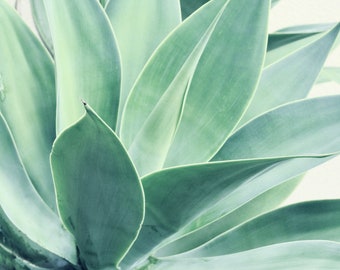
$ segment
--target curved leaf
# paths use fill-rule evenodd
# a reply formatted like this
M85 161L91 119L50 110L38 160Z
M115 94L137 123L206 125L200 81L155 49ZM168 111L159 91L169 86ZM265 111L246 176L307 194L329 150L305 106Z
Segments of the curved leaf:
M77 259L76 250L73 237L65 230L60 221L58 216L44 203L32 185L28 178L25 170L18 155L5 121L0 113L0 128L1 148L2 154L0 160L0 206L10 221L24 234L33 241L42 247L67 260L76 265Z
M334 96L322 97L294 102L277 108L259 116L241 128L231 136L215 156L212 160L216 161L221 160L227 160L287 156L304 154L327 153L335 152L339 151L340 138L334 135L340 133L340 95Z
M5 270L9 269L22 270L28 270L26 269L33 270L44 270L47 268L42 268L34 265L22 259L14 254L0 243L0 268Z
M158 45L166 36L172 30L181 22L179 0L149 0L145 1L125 0L115 0L109 2L106 8L106 12L114 29L117 39L118 46L120 50L122 65L122 83L120 99L118 123L120 122L121 115L129 93L137 77L148 59Z
M31 8L32 16L34 23L39 35L45 46L53 57L54 54L53 44L46 13L46 8L45 10L44 2L40 0L30 0L30 6Z
M64 266L69 265L65 260L44 249L40 246L31 240L22 232L9 220L4 211L0 208L0 245L2 245L6 248L11 250L11 251L19 256L23 259L38 266L43 267L51 268L57 265L61 267Z
M332 81L337 83L340 84L340 67L325 67L321 72L317 80L317 83L321 83L328 82Z
M183 20L190 16L193 13L203 5L207 3L210 0L198 0L194 1L190 0L181 0L181 12ZM272 0L271 3L272 3L272 7L276 5L280 0Z
M119 263L131 246L139 231L144 215L144 201L142 188L134 167L120 142L114 133L96 114L89 106L85 104L86 114L77 123L64 131L57 139L52 149L51 162L57 194L58 206L61 216L66 226L74 235L79 248L80 256L89 269L101 269L105 267L118 267Z
M263 72L254 97L245 114L239 124L240 126L254 117L268 110L285 103L306 97L311 89L323 66L340 31L340 23L337 26L309 44L293 52L284 58L266 67Z
M203 5L207 3L210 0L198 0L194 1L190 0L181 0L180 2L181 6L181 10L182 18L183 20L190 16L190 15L198 9Z
M200 257L215 256L235 253L270 245L288 242L306 240L319 240L340 241L340 232L340 200L325 201L307 202L289 206L267 213L241 225L219 236L198 248L192 251L183 254L178 256L191 257Z
M276 31L276 33L295 34L302 34L302 33L306 34L311 33L322 32L327 31L334 26L334 23L322 23L318 24L312 24L300 25L296 25L280 29Z
M340 244L336 242L326 241L297 241L292 242L268 246L234 254L214 257L194 258L185 258L181 259L177 258L151 258L148 266L150 270L166 269L169 270L182 270L193 269L197 270L214 269L252 270L271 270L275 269L282 270L299 270L303 268L311 270L330 269L336 270L339 266L340 260L338 255L340 251Z
M49 154L55 135L55 100L54 69L52 61L47 52L39 41L5 0L0 0L0 35L7 38L0 38L0 111L5 119L12 134L19 154L31 181L41 196L48 204L52 209L56 209L54 190L48 159Z
M112 129L115 129L118 108L120 85L120 66L118 52L116 47L114 35L109 22L99 2L92 0L85 0L81 2L64 0L44 0L46 10L53 41L55 53L57 80L57 129L58 133L79 119L83 113L80 106L78 106L80 100L84 99L93 104L93 106Z
M281 107L261 116L239 130L226 142L225 146L215 158L221 162L174 168L157 172L142 179L147 203L145 222L136 243L126 259L128 265L130 258L147 256L155 247L164 245L169 238L198 218L202 225L215 221L237 209L256 197L319 164L325 161L324 154L340 152L340 140L333 134L338 134L340 126L340 96L335 96L297 102ZM247 158L261 158L263 159L243 160ZM316 110L324 113L315 114ZM274 157L269 160L263 157ZM227 159L231 161L222 162Z
M132 157L142 175L165 166L170 166L186 163L206 161L220 146L236 124L252 96L262 65L266 41L266 27L268 11L268 1L251 2L257 8L250 8L248 1L236 1L216 0L210 2L182 24L159 48L148 63L132 91L127 103L123 117L121 136L127 146ZM212 95L207 96L206 89L213 89ZM250 43L253 48L251 52L247 49ZM237 66L234 59L238 59ZM151 156L152 160L147 159Z
M160 257L175 255L195 248L205 243L228 230L256 216L274 209L278 207L291 193L301 181L302 176L295 178L266 191L258 196L251 199L243 205L227 214L210 223L206 224L208 222L202 217L198 218L188 226L187 226L178 234L183 236L166 245L157 252L157 256L162 256Z

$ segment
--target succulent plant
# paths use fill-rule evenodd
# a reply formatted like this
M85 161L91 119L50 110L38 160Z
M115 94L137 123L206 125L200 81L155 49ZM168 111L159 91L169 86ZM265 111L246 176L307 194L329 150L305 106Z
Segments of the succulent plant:
M337 155L340 150L340 96L305 98L321 73L320 81L327 80L330 73L323 65L339 34L340 24L296 27L268 34L269 0L217 0L205 1L151 0L147 1L117 0L106 1L30 0L32 12L40 38L36 37L6 0L0 0L0 207L0 269L260 269L336 269L340 263L340 200L328 200L307 202L281 207L282 202L296 186L305 172Z

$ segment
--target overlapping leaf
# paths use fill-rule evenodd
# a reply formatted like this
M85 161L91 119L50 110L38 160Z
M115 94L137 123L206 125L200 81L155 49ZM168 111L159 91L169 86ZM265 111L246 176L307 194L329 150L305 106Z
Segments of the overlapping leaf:
M327 160L325 157L329 154L340 151L340 140L333 135L338 133L340 128L340 106L339 108L340 96L335 96L297 102L279 108L256 119L241 129L230 138L215 159L221 161L201 165L182 167L165 170L147 176L142 180L146 196L146 215L142 230L130 254L130 259L147 255L155 247L164 244L164 240L177 233L185 226L198 221L203 226L215 221L233 212L258 196L315 166ZM314 111L323 111L323 114L315 114ZM273 157L273 159L264 159L264 157ZM130 263L128 255L126 263ZM227 159L231 161L223 161Z
M304 98L307 96L317 78L338 35L340 28L340 23L331 30L324 33L305 38L294 43L305 43L306 39L312 39L313 41L287 54L291 49L292 43L287 46L281 46L275 49L270 48L270 52L279 50L282 53L287 53L285 57L271 64L265 68L261 76L261 79L257 88L256 93L249 107L239 124L240 126L254 117L268 110L285 103ZM278 34L270 36L274 38L282 35ZM269 43L273 46L273 42ZM271 56L273 61L273 54Z
M30 179L40 195L51 208L55 210L55 200L53 184L48 159L49 154L55 135L55 100L54 69L52 61L47 52L39 41L5 0L0 0L0 34L3 38L0 39L0 111L3 117L5 118L14 140L21 159ZM3 154L2 159L8 158Z
M306 240L326 240L339 242L340 238L339 230L340 218L340 200L306 202L289 206L267 213L241 225L219 236L198 248L192 251L183 254L178 256L191 257L205 257L222 255L240 252L265 246L288 242Z
M117 0L109 2L105 9L107 14L114 29L116 35L122 63L122 82L119 106L119 122L128 95L138 75L150 56L159 44L166 36L170 32L181 22L179 0L149 0L145 1L125 0Z
M30 0L30 8L31 6L32 17L34 21L35 26L39 34L39 35L45 46L53 57L53 53L54 55L53 43L50 30L46 13L46 10L44 5L44 1L38 0Z
M286 199L301 181L302 177L297 177L285 182L253 198L250 196L250 200L234 210L210 223L208 221L209 217L205 216L199 218L183 229L178 233L179 238L160 249L156 254L161 257L178 254L195 248L205 243L228 230L260 214L267 212L276 208Z
M86 104L86 114L74 125L64 131L57 139L53 147L51 158L51 162L56 189L60 214L67 228L74 234L80 253L80 257L89 269L101 269L105 267L118 267L119 263L131 246L139 231L144 214L144 202L143 193L140 182L133 166L123 147L114 133L94 112L90 107Z
M0 205L6 217L2 216L2 220L6 218L18 228L24 235L21 239L22 243L30 244L26 237L27 237L37 244L55 254L75 264L77 261L76 250L73 237L65 230L60 221L58 216L43 202L29 180L17 152L6 124L2 116L0 114L0 127L1 149L2 154L0 160ZM5 235L6 231L4 224L0 225L4 230ZM25 249L22 245L19 249ZM48 255L45 251L43 256ZM27 248L35 248L33 246Z
M235 270L270 270L274 269L283 270L300 270L301 267L312 270L329 269L337 270L340 262L339 258L340 246L338 242L328 241L298 241L268 246L239 253L222 256L195 258L187 258L181 259L171 258L150 258L149 269L155 270L159 269L176 270L196 269L197 270L229 268Z
M0 226L1 230L0 235L0 244L18 256L27 261L33 264L38 266L51 268L56 265L63 266L69 265L65 260L44 249L36 243L31 240L12 223L7 216L4 211L0 208Z
M248 2L236 1L215 0L210 2L173 32L156 52L148 63L132 91L127 103L123 117L121 135L139 171L142 175L165 166L204 161L208 160L220 146L236 124L248 103L254 91L262 65L265 49L266 29L268 10L268 1L251 2L257 8L248 8ZM208 96L206 93L207 89L213 89ZM251 52L246 48L252 47ZM238 59L236 66L234 59Z
M84 0L80 6L77 1L59 0L44 0L55 52L57 80L57 129L58 133L72 124L80 118L82 114L81 106L79 106L79 100L84 99L93 104L93 106L112 129L115 129L118 109L120 85L120 67L119 58L112 29L103 9L98 1L90 0Z

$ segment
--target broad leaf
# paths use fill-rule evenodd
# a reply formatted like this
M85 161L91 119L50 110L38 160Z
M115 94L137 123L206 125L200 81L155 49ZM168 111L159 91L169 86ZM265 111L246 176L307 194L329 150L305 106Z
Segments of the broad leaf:
M24 243L26 237L42 247L62 257L75 264L77 260L76 250L73 237L65 230L60 221L58 216L44 203L32 185L28 178L25 170L18 155L10 133L6 124L0 113L0 128L1 148L2 154L0 160L0 206L8 219L26 236L22 240ZM6 231L5 226L2 224L3 229Z
M254 117L268 110L285 103L306 97L311 89L320 72L335 41L340 31L340 24L314 41L299 49L276 62L266 67L263 72L253 100L239 124L240 126Z
M53 57L54 52L52 39L50 31L44 3L42 0L30 0L30 4L31 8L32 16L34 23L39 35L45 46Z
M106 11L116 35L122 63L122 83L119 107L119 122L128 95L137 77L148 59L158 45L166 36L172 30L181 22L179 0L149 0L145 1L125 0L115 0L109 2L106 7Z
M55 52L57 80L57 129L58 133L78 120L81 116L83 112L79 103L82 98L91 103L93 106L112 129L115 129L118 108L120 85L120 64L114 36L109 22L99 2L94 0L75 1L61 0L44 0Z
M251 194L240 194L245 196L241 196L235 199L233 195L238 188L259 176L277 164L284 161L293 158L288 158L270 159L259 159L221 162L207 163L196 165L179 167L171 169L166 169L149 175L143 178L143 184L146 200L146 211L145 218L142 229L134 245L123 262L124 266L129 266L136 262L140 263L149 255L172 240L181 229L199 217L221 200L230 196L230 206L234 210L246 203L253 193L259 191L255 189L246 189ZM258 187L263 193L266 186L262 184ZM280 181L274 178L271 182ZM291 178L285 178L281 183Z
M241 225L234 229L230 230L198 248L190 252L184 253L178 256L189 257L202 257L215 256L235 253L270 245L288 242L306 240L319 240L340 241L340 200L306 202L289 206L267 213Z
M214 159L220 162L184 167L175 168L148 175L142 180L146 196L146 217L140 234L126 261L127 265L135 257L144 257L156 247L165 244L169 237L177 233L192 222L198 222L203 226L229 214L265 192L303 173L307 170L325 161L324 154L338 152L340 151L340 140L333 135L340 133L340 106L340 96L301 101L287 105L272 111L254 120L234 134L226 143L224 147ZM283 157L280 159L257 159L265 157ZM322 114L315 114L314 111L322 111ZM225 159L230 159L230 162L221 162ZM244 160L248 158L256 158L253 160Z
M157 252L157 256L167 256L181 253L195 248L207 242L213 238L236 226L237 226L250 219L258 215L276 208L286 199L301 181L302 177L297 177L266 191L258 196L253 198L250 197L250 200L233 211L210 223L206 224L208 222L202 217L198 218L188 226L185 227L180 233L181 237L177 239L158 251Z
M249 2L216 0L210 2L182 24L177 30L170 35L149 61L132 91L127 103L123 117L121 135L139 171L142 175L165 166L194 162L207 161L220 146L236 124L252 96L262 65L265 48L268 1L251 2L256 8L248 8ZM206 89L213 89L210 95L206 95ZM247 48L251 45L253 49L250 53ZM234 64L237 57L238 65Z
M268 112L256 118L241 128L231 136L215 156L212 161L271 157L279 157L304 154L329 153L339 151L340 139L337 135L340 131L340 95L335 96L321 97L312 99L308 99L291 103Z
M268 246L247 251L229 255L211 257L197 258L185 258L181 259L177 258L151 258L148 266L150 270L166 269L169 270L182 270L193 269L197 270L216 269L251 270L271 270L275 269L280 270L294 270L307 269L311 270L330 269L337 270L340 262L339 256L340 246L339 242L327 241L316 241L298 241Z
M139 231L144 214L144 201L142 188L134 167L120 142L114 133L96 114L89 106L85 105L86 113L77 123L64 131L57 139L53 147L51 158L51 162L57 194L58 206L61 216L66 226L74 235L79 248L80 256L89 269L101 269L105 267L118 267L119 263L131 246Z
M39 41L5 0L0 0L0 35L7 38L0 38L0 111L6 121L14 140L20 157L27 173L34 186L40 195L51 208L56 209L53 183L50 170L48 157L55 135L55 95L54 72L53 63L47 52Z

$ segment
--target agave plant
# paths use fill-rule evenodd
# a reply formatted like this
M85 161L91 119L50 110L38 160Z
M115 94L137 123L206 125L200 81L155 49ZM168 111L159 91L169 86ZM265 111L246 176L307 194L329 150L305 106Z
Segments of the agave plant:
M32 13L40 38L36 37L6 0L0 0L0 135L1 145L0 168L0 269L302 269L338 269L340 262L340 200L315 201L280 207L283 200L290 194L306 171L334 157L340 150L340 96L321 97L312 99L305 98L319 75L340 31L340 24L297 27L268 34L268 17L271 0L219 0L203 1L151 0L146 1L118 0L105 1L31 0Z

